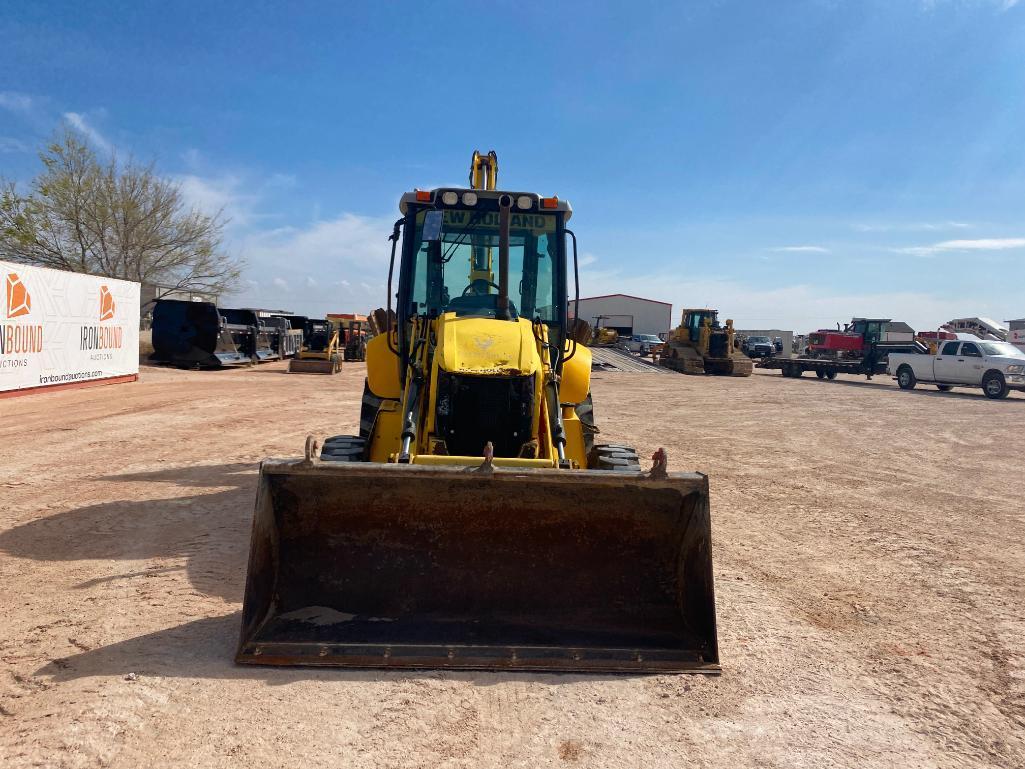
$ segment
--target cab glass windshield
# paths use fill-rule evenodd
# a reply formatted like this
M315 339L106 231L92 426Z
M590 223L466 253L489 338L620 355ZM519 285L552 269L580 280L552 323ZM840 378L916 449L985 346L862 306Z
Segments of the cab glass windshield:
M499 215L497 211L444 210L440 242L423 241L421 236L426 211L417 212L411 297L414 313L453 312L462 315L494 316L497 310L499 271ZM509 287L510 309L513 315L552 323L558 321L558 309L555 295L556 261L559 257L556 216L551 214L512 212L510 220L509 262Z

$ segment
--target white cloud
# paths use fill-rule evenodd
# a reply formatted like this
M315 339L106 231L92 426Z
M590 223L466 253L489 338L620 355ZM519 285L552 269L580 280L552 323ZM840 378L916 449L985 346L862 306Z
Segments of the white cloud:
M925 246L904 247L891 249L894 253L906 254L917 256L932 256L944 252L973 251L996 251L1021 248L1025 248L1025 238L985 238L981 239L970 239L948 240Z
M253 306L280 306L283 300L277 292L289 290L284 286L302 286L286 300L293 304L288 309L304 314L321 315L328 312L367 311L386 303L384 280L387 274L390 245L387 240L392 223L389 219L364 216L347 212L330 219L315 221L307 226L260 229L251 226L238 235L238 249L247 262L247 275L255 277L274 275L279 277L259 289L243 288L237 301Z
M578 266L581 267L589 266L597 262L597 258L594 254L587 252L583 252L578 258Z
M238 230L247 226L256 218L255 209L259 195L255 192L247 192L243 179L231 173L226 173L216 176L206 177L194 174L177 175L171 178L178 184L187 206L210 216L221 214L227 219L231 228Z
M794 246L784 246L767 249L770 251L780 253L818 253L823 254L830 253L830 250L822 246L810 245L798 245Z
M180 157L187 167L191 169L196 169L200 167L203 161L203 157L199 150L195 148L190 148L182 152Z
M11 137L0 137L0 153L8 153L29 152L31 149L27 143L18 139Z
M818 285L798 284L767 290L735 280L706 277L687 279L673 273L651 273L635 274L614 270L604 271L586 270L581 277L581 293L588 296L615 293L622 293L673 302L673 323L679 322L679 310L686 306L705 306L720 309L721 319L733 318L738 328L778 328L803 333L820 328L835 327L836 322L845 322L856 316L890 317L908 322L913 328L931 329L961 312L968 316L978 315L977 308L987 306L990 297L959 296L954 300L914 291L892 290L857 292L832 291Z
M0 93L0 107L11 111L26 114L32 110L34 103L33 98L26 94L10 91L4 91Z
M83 114L74 112L65 112L63 116L67 123L84 136L99 149L103 152L109 154L113 151L113 146L96 128L91 125Z
M878 224L872 223L857 223L852 225L853 229L862 232L895 232L899 231L912 232L942 231L953 229L965 229L973 227L971 223L956 221L946 221L944 222L915 222Z

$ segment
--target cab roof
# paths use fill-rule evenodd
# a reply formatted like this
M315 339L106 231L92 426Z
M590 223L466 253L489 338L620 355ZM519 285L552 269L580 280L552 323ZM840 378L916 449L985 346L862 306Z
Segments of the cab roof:
M473 206L462 205L462 197L464 192L473 192L480 199L497 201L501 195L509 195L513 200L513 212L531 211L541 213L560 211L565 213L565 220L568 221L572 215L572 207L568 201L560 199L556 196L547 197L531 192L520 192L505 190L486 190L450 187L432 189L431 191L416 190L402 194L399 204L399 211L405 215L410 204L424 204L428 201L418 200L417 195L429 191L430 197L430 203L440 209L453 208L472 209ZM442 194L449 191L457 193L460 202L453 205L447 205L442 202ZM530 199L530 206L525 208L518 206L519 200L522 196ZM554 205L541 208L541 199L554 200Z

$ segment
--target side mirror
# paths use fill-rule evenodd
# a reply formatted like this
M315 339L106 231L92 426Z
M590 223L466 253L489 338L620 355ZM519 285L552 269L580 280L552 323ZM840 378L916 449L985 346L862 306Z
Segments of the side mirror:
M422 231L422 240L425 242L437 242L441 240L441 234L443 222L443 211L428 211L425 215Z

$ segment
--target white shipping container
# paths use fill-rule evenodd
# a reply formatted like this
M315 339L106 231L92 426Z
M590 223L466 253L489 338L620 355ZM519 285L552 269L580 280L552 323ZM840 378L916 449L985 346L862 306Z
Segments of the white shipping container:
M0 316L0 397L46 388L86 384L101 381L132 381L138 378L139 352L139 283L0 261L0 277L5 287Z

